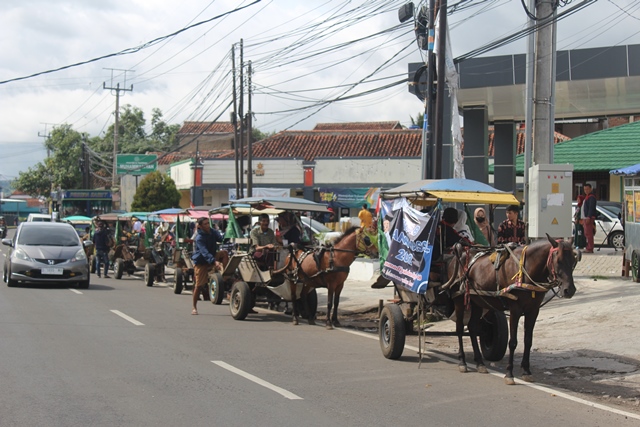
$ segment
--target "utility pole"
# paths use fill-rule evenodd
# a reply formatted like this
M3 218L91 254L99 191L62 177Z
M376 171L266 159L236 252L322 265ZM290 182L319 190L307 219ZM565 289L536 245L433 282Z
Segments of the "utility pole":
M248 111L246 116L247 134L247 197L252 197L252 188L253 184L252 179L252 113L252 106L251 102L252 94L252 63L250 60L248 63L248 72L247 70L248 80L247 90L248 94Z
M193 185L193 193L191 198L191 202L193 206L197 206L199 202L197 199L198 179L197 180L198 175L197 173L199 166L199 140L197 137L196 142L196 148L194 164Z
M433 166L434 144L434 96L435 62L434 48L435 30L435 0L429 0L428 21L428 28L427 32L428 40L428 46L427 95L425 99L426 105L425 115L423 116L424 124L423 123L425 138L423 144L423 157L425 161L423 165L423 179L435 179Z
M244 123L244 106L243 102L244 94L244 78L243 71L244 67L243 56L243 38L240 41L240 61L239 84L240 95L239 102L240 131L239 141L240 143L239 149L240 161L240 190L238 198L244 198L244 159L243 146L245 126Z
M50 134L47 130L47 126L49 125L54 126L57 124L49 123L40 123L44 125L45 125L45 129L43 134L42 135L39 131L38 133L38 137L46 138L45 139L45 141L49 139L51 135ZM50 151L49 147L46 147L47 151L47 158L50 157Z
M553 63L552 59L553 37L554 2L543 0L536 0L536 17L540 25L536 33L535 71L534 94L533 139L533 158L534 164L552 164L551 148L554 142L550 139L552 125L555 119L551 117L552 87L555 83L555 78L552 74Z
M533 82L535 70L535 62L534 58L535 52L535 31L533 30L536 25L535 20L529 16L529 27L531 32L528 36L526 62L526 89L525 112L525 137L524 160L524 198L525 202L523 216L523 221L527 224L529 216L529 170L531 166L533 131L533 113L534 91L534 86ZM535 10L535 0L529 0L529 10Z
M444 99L445 79L445 69L447 22L447 0L439 0L438 12L439 26L439 39L437 65L437 85L436 108L435 139L433 162L434 179L442 179L442 150L444 130L443 127L444 120L443 120L445 97Z
M125 92L134 90L132 84L129 89L124 88L120 88L120 83L117 83L116 87L106 87L106 82L103 82L103 89L107 89L115 92L116 100L115 113L114 136L113 161L113 166L112 187L115 187L117 184L117 160L119 128L119 104L120 92ZM113 71L120 71L124 72L125 80L124 86L126 83L126 74L128 70L124 70L110 69L112 73L112 85L113 83Z
M240 191L239 182L240 182L239 175L239 149L238 147L239 143L237 121L237 101L236 96L237 92L236 83L235 52L235 44L232 44L231 50L232 68L232 77L233 81L232 86L233 95L232 93L233 103L233 113L231 113L231 121L234 131L234 150L235 172L235 180L236 198L239 198Z

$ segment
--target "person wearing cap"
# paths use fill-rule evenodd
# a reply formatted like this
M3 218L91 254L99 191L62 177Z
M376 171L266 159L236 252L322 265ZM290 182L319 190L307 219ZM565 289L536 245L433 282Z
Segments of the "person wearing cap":
M520 209L518 205L511 205L507 207L506 212L507 219L502 222L498 227L497 236L497 244L516 243L522 245L526 244L525 235L525 223L519 219L519 213Z

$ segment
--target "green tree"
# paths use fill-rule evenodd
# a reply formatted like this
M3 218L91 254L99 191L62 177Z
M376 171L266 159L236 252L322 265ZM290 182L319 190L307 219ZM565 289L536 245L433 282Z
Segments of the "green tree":
M412 124L412 125L417 126L420 128L423 128L424 118L424 113L421 112L420 111L414 120L414 117L410 117Z
M262 140L272 136L276 133L275 131L271 132L263 132L261 131L257 128L253 128L252 131L252 138L254 142Z
M73 130L71 125L65 124L53 129L50 136L44 144L46 149L50 152L50 156L25 172L21 172L12 184L15 188L32 196L49 196L52 187L66 189L76 189L82 186L82 177L79 164L82 154L82 145L85 135Z
M181 198L181 194L177 189L174 181L168 176L156 171L149 174L142 179L139 184L131 206L133 211L153 212L154 211L178 206Z
M152 129L152 133L149 138L152 146L163 151L165 151L175 146L176 142L176 135L180 128L179 124L168 125L162 118L163 116L160 109L154 108L152 111L152 117L151 121Z

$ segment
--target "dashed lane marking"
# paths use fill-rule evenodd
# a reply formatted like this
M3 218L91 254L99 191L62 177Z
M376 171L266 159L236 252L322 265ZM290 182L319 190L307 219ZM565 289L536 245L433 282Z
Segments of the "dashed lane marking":
M288 399L293 400L303 400L303 398L296 395L280 387L274 385L253 375L239 369L222 361L213 361L211 362L227 370L240 376L277 393Z
M137 326L144 326L144 324L121 312L117 310L109 310L113 313L130 322Z

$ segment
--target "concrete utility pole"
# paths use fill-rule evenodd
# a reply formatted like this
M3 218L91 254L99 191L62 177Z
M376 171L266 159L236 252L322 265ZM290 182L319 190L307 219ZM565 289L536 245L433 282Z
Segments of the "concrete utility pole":
M433 95L434 91L435 67L436 65L435 56L433 52L434 48L435 30L435 0L429 0L427 38L428 36L428 51L427 56L428 60L427 81L427 90L425 115L423 117L423 132L424 134L422 151L423 163L423 179L431 179L435 178L433 165L434 145L434 99Z
M114 135L113 162L113 168L112 185L114 188L117 184L117 162L119 127L119 104L120 92L125 92L134 90L132 84L129 89L124 88L120 88L120 83L117 83L116 87L106 87L106 82L103 82L103 89L107 89L115 92L116 100L115 114ZM126 72L131 70L124 70L110 69L112 72L112 83L113 81L113 71L120 71L124 72L125 78L125 86L126 84Z
M38 137L46 138L45 139L45 141L49 139L51 135L50 134L47 130L47 127L48 125L55 126L58 124L48 123L40 123L44 125L45 125L45 129L43 134L42 135L39 131L38 133ZM50 150L47 146L47 158L50 157Z
M252 106L251 102L252 94L252 64L250 60L248 63L248 72L247 70L248 80L247 90L248 94L248 111L246 115L247 137L247 197L252 197L252 188L253 184L252 179Z
M439 38L437 66L437 85L436 108L435 141L433 161L434 163L434 179L442 179L442 152L444 129L444 116L444 110L445 96L444 92L445 86L445 71L447 20L447 0L439 0L438 12L439 26Z
M239 143L237 121L237 100L236 96L237 92L236 83L235 52L235 44L232 44L231 50L232 70L232 77L233 81L232 85L233 111L231 114L231 121L234 131L234 150L235 172L235 183L236 197L237 199L240 193L239 181Z
M244 159L243 146L245 126L244 125L244 105L243 101L244 97L244 76L243 71L244 67L243 56L243 38L240 41L240 61L239 84L240 95L239 102L239 111L238 111L240 119L240 135L239 140L240 144L239 148L240 162L240 190L237 194L237 198L244 198Z
M550 0L536 0L536 15L537 21L541 25L536 33L535 72L534 92L533 139L533 158L534 164L548 164L553 163L552 153L553 140L550 140L551 128L554 124L554 117L550 116L553 109L551 108L553 89L555 82L555 75L552 74L553 64L552 51L553 53L553 36L554 2Z

